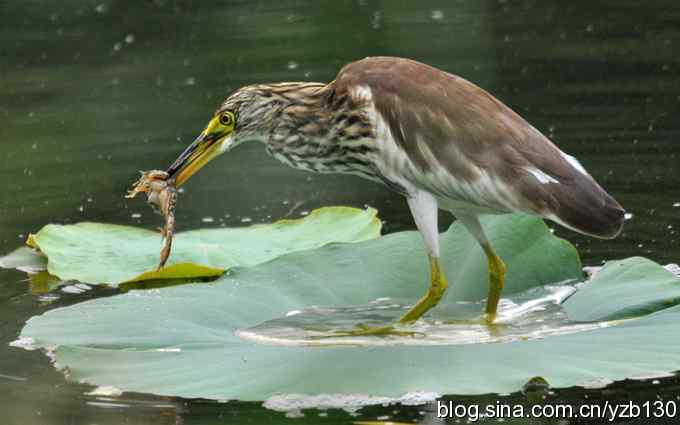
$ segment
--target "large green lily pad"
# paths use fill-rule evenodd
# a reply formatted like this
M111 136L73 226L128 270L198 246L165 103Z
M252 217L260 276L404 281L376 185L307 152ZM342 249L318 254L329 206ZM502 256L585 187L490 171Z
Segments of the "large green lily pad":
M85 222L72 225L47 225L29 239L29 244L41 251L48 259L47 268L49 273L65 281L72 280L89 283L116 285L120 283L154 279L183 278L194 278L221 275L225 270L238 265L248 266L268 261L286 253L317 248L333 242L355 242L379 237L381 225L374 209L364 210L346 207L328 207L313 211L304 218L292 220L281 220L272 224L260 224L239 228L204 229L177 233L174 240L172 253L165 268L156 271L161 243L160 233L135 227ZM22 259L32 264L37 259L24 250L19 250L6 257L4 262L12 266Z
M663 287L659 297L667 300L680 291L680 283L670 280L671 274L648 260L637 258L608 264L593 280L586 283L569 299L562 305L573 322L609 319L616 312L645 312L637 318L608 323L608 327L590 326L587 331L493 344L433 345L421 344L364 347L266 345L239 338L234 332L314 305L335 307L365 305L376 298L389 297L391 302L412 304L425 290L427 270L420 234L403 232L355 244L334 244L316 250L293 253L253 267L240 267L213 283L192 284L149 291L136 291L58 309L30 319L21 334L22 341L53 350L57 368L67 368L70 378L98 385L111 385L127 391L218 399L263 400L275 394L292 393L313 395L347 393L394 397L418 390L446 394L468 394L517 391L531 376L542 375L554 386L565 387L600 378L613 379L676 370L680 364L680 340L677 336L680 307L654 303L648 295ZM505 298L531 294L548 283L572 282L583 277L574 247L552 235L540 220L522 216L501 216L488 218L483 223L499 254L505 259L509 269ZM484 297L487 287L484 254L461 226L454 224L442 237L442 252L451 288L431 317L444 322L452 311ZM602 304L615 306L595 315L589 306ZM625 288L624 298L602 288ZM654 271L648 280L639 280L640 272ZM638 305L655 306L653 311L638 309ZM641 297L631 296L634 286Z
M567 313L573 318L581 321L616 320L638 317L680 304L680 279L668 270L649 260L639 257L634 257L611 263L597 273L595 281L598 284L588 284L570 298L569 302L565 304Z

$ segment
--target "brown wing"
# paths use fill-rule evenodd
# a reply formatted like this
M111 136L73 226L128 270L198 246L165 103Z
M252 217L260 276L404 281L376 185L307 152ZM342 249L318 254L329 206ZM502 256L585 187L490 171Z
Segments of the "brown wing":
M374 57L350 63L340 71L334 84L336 94L343 96L362 86L370 88L375 108L389 127L393 139L417 168L425 175L443 167L450 176L457 181L473 184L485 175L503 183L517 199L517 209L555 219L565 225L581 232L600 237L615 237L622 228L624 209L609 195L572 159L562 152L549 140L512 110L484 90L462 78L408 59L381 57ZM436 158L435 165L427 158ZM488 195L477 199L489 199Z

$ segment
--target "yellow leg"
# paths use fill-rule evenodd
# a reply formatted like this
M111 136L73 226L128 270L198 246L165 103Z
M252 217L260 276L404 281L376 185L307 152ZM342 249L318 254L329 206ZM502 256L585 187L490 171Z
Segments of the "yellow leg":
M437 257L429 256L430 272L430 286L425 296L400 319L397 324L409 324L414 322L424 315L427 311L436 306L443 296L448 285L447 281L441 269L439 261ZM359 325L357 329L349 331L342 331L334 332L331 336L372 336L391 335L412 336L418 333L406 330L400 330L393 326L375 327L371 327L364 325Z
M424 315L427 311L436 306L443 296L448 286L446 278L440 266L439 259L436 257L429 255L430 273L430 286L425 296L419 300L417 304L408 311L398 322L402 324L408 324L414 322Z
M506 267L502 260L494 251L489 242L481 245L488 259L489 283L489 289L486 308L487 322L491 323L495 320L502 290L504 286Z

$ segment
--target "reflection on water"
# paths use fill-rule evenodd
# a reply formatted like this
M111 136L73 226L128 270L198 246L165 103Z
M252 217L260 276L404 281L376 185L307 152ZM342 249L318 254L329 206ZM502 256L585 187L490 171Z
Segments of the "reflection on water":
M557 228L557 232L578 244L586 265L632 255L646 255L662 263L679 261L680 195L677 189L680 89L679 80L680 6L677 2L591 1L456 1L407 2L365 1L328 2L322 7L311 1L240 1L226 2L74 0L50 1L2 2L0 88L0 253L7 253L47 222L99 221L157 227L157 218L141 203L124 202L123 194L140 169L164 168L197 135L218 103L237 87L249 83L300 80L330 81L344 63L369 55L409 56L464 76L491 91L579 160L632 214L621 237L614 241L597 241ZM24 273L0 270L0 364L0 391L3 419L20 424L121 423L282 423L286 418L252 403L216 404L175 400L163 413L132 403L133 408L91 406L82 399L89 388L65 381L41 355L7 347L27 318L51 308L113 293L102 288L48 299L31 294ZM261 146L243 146L210 165L187 185L177 214L178 230L265 221L284 216L295 206L293 215L324 205L377 206L389 232L414 227L403 199L375 184L352 177L310 175L285 168L266 156ZM404 422L436 423L432 409L397 407L363 409L361 418L387 417ZM674 380L659 386L627 385L617 388L623 399L654 398L656 393L678 391ZM347 423L347 414L316 412L296 421L300 423ZM42 278L33 282L37 292L52 288L52 283ZM583 400L582 393L569 393L572 401ZM443 229L451 218L442 215Z
M402 305L386 298L377 300L365 306L341 307L313 307L298 311L289 312L285 317L271 320L255 326L237 331L237 335L244 339L260 343L293 346L311 346L346 345L366 347L392 345L457 345L511 342L521 340L529 340L592 330L614 325L614 322L575 323L570 320L560 304L577 291L574 286L564 285L535 288L501 300L498 317L494 324L488 325L480 313L484 308L484 301L474 302L458 302L447 310L454 313L445 317L440 313L435 312L413 325L396 330L413 332L413 335L363 336L336 336L337 332L356 330L360 326L380 327L392 324L409 309L411 305Z

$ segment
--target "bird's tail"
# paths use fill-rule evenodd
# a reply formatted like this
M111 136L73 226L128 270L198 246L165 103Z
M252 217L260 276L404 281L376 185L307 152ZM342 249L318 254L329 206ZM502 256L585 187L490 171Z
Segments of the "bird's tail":
M619 235L622 229L625 218L625 210L620 204L591 178L584 176L584 178L571 188L567 187L558 188L557 199L558 197L557 207L552 212L555 217L549 217L559 223L577 232L604 239L612 239Z

